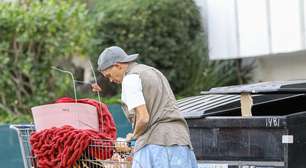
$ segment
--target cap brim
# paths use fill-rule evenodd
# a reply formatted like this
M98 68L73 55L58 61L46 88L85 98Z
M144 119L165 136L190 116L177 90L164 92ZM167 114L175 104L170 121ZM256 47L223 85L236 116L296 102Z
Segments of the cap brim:
M139 54L134 54L126 56L123 60L117 62L122 62L122 63L135 61L138 57ZM98 69L96 70L101 71L102 71L112 66L114 64L111 64L107 66L100 66L99 68L99 62L98 64Z
M133 55L129 55L126 57L121 61L119 62L129 62L134 61L138 58L139 54L131 54Z

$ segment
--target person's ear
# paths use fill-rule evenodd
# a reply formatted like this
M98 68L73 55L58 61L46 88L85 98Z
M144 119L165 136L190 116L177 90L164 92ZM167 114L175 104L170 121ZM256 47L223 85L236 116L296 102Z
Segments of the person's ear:
M120 63L116 63L112 66L114 66L119 69L121 69L122 68Z

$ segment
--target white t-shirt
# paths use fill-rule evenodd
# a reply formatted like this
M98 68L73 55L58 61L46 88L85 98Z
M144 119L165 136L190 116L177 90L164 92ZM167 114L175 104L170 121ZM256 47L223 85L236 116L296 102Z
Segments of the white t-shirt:
M124 77L122 83L122 88L121 101L127 105L128 111L130 111L134 109L134 108L145 104L144 96L143 96L141 80L138 74L129 74Z

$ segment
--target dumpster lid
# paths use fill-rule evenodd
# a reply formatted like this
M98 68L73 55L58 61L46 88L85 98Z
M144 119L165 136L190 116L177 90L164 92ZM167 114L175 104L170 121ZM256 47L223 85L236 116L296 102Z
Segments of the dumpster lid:
M223 87L218 87L210 89L208 92L201 92L201 94L237 94L245 92L253 94L266 93L275 93L273 94L282 93L306 93L306 80L294 80L290 81L278 81L264 82L252 84L238 85Z
M235 102L239 101L240 97L239 95L202 95L198 96L195 96L186 98L179 100L178 101L178 106L185 118L186 117L196 117L194 118L200 117L207 113L208 110L213 109L217 107L228 105Z
M281 81L263 82L254 84L240 85L213 88L201 95L197 96L189 97L178 101L178 106L186 118L195 118L209 116L224 115L222 116L231 115L241 115L241 111L240 96L241 93L251 93L253 101L252 112L255 115L284 115L302 111L306 111L306 104L304 103L306 99L306 80L295 80L291 81Z
M240 95L219 95L212 94L210 95L202 95L184 98L185 99L178 100L177 104L180 110L185 118L199 118L209 116L241 116ZM302 102L306 100L306 94L261 94L259 95L252 95L254 103L252 107L252 111L253 115L259 116L272 115L285 115L306 110L306 104Z

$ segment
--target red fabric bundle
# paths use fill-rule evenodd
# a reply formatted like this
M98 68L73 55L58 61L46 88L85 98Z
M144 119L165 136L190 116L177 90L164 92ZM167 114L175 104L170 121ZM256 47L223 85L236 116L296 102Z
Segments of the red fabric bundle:
M54 128L48 129L38 132L36 132L31 135L30 142L32 146L32 153L36 156L37 160L38 167L43 168L65 168L72 167L75 163L81 156L83 152L88 146L92 142L93 142L98 146L104 146L104 147L92 149L89 149L92 157L102 159L107 159L111 157L114 149L110 148L113 142L116 138L116 130L114 121L106 105L91 99L80 99L76 101L79 103L83 103L92 105L96 107L98 112L99 126L99 132L91 130L82 130L73 128L70 126L64 126L60 128ZM59 99L54 103L74 103L75 99L65 97ZM97 139L109 140L109 141L91 141Z

